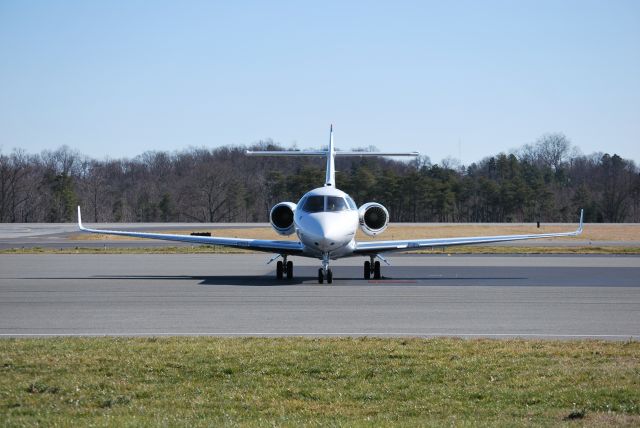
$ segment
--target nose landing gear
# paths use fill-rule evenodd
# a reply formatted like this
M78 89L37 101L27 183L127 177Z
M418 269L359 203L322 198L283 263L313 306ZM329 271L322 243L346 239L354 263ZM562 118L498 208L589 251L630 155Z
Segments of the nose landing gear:
M373 279L381 279L380 261L374 261L375 256L371 256L369 261L364 261L364 279L368 281L373 273Z
M323 256L322 267L318 271L318 283L323 284L325 277L328 284L332 284L333 280L332 270L329 267L329 253L324 253Z
M318 271L318 282L319 284L323 284L325 277L328 284L332 284L333 280L332 270L327 268L326 275L321 267Z

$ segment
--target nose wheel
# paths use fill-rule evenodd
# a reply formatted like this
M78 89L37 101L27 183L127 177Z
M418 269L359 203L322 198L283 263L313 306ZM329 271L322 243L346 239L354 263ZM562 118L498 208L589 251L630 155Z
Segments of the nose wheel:
M371 257L371 261L364 261L364 280L370 280L372 275L374 279L381 279L381 275L380 262L378 261L374 261L374 257Z
M333 276L332 271L329 267L329 254L325 253L323 256L322 267L318 271L318 284L323 284L325 278L328 284L332 284L333 280Z
M327 269L326 276L322 268L321 267L318 271L318 282L319 284L323 284L325 279L328 284L332 284L333 280L332 270L331 269Z

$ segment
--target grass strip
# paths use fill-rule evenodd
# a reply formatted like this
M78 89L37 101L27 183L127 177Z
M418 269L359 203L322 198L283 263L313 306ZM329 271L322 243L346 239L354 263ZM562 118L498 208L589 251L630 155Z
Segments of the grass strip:
M640 254L640 247L614 246L559 246L555 247L551 246L530 246L532 247L520 246L458 246L454 247L437 248L425 250L420 250L413 253L422 254L520 254L540 255L549 254L603 254L636 255Z
M202 245L190 246L144 247L121 247L106 245L102 247L81 247L69 248L33 247L1 249L0 254L203 254L231 254L252 253L252 251L231 247ZM614 246L584 246L574 247L562 246L554 247L540 246L532 247L498 246L459 246L411 251L412 254L519 254L527 255L562 254L640 255L640 247Z
M341 338L304 339L300 338L80 338L6 339L0 341L0 420L4 426L64 425L131 426L214 426L218 425L279 426L319 425L342 426L450 425L497 426L529 425L542 426L571 425L640 425L640 342L504 340Z

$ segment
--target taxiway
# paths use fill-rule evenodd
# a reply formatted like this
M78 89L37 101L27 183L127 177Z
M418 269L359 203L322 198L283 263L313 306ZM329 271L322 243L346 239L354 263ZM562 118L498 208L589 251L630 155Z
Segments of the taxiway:
M295 280L278 282L274 277L274 265L265 265L269 255L257 254L81 255L0 255L0 336L91 335L185 335L322 336L326 335L508 337L542 337L559 338L588 337L614 339L640 338L640 257L628 256L465 256L401 255L388 257L394 266L382 268L385 279L378 281L361 280L363 258L344 259L332 264L335 279L333 285L320 285L315 281L319 261L295 257Z

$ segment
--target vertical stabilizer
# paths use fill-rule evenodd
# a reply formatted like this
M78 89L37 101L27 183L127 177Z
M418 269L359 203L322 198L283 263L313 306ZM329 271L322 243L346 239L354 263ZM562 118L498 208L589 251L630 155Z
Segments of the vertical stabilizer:
M330 186L335 187L335 153L333 135L333 129L331 124L330 131L330 139L328 149L326 156L327 157L326 172L325 186Z

